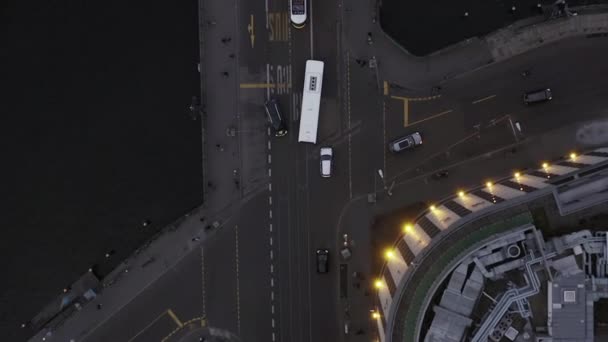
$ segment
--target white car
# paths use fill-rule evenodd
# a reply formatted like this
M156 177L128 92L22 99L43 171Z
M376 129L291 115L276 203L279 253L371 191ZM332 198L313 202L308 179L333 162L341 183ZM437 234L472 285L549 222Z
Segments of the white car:
M396 153L422 145L422 135L418 132L414 132L414 133L407 135L390 142L388 147L391 152Z
M322 147L320 150L320 168L321 176L324 177L330 177L331 175L332 164L333 150L331 147Z

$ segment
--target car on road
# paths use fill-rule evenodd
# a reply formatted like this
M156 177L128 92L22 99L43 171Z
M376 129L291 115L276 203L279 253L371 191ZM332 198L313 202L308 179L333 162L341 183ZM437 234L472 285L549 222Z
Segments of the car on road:
M389 143L388 147L391 152L396 153L418 146L422 144L422 135L418 132L414 132L414 133L401 137Z
M285 136L288 132L285 122L279 108L277 100L274 98L270 98L265 104L265 110L269 121L274 131L275 136L280 137Z
M329 269L328 265L329 261L329 250L327 249L317 249L316 253L317 265L317 272L320 273L327 273Z
M550 88L544 88L546 89L541 89L528 92L523 95L523 100L526 105L535 103L544 102L548 101L552 99L552 92Z
M333 149L330 147L322 147L320 150L320 168L321 176L326 178L331 176L332 168Z

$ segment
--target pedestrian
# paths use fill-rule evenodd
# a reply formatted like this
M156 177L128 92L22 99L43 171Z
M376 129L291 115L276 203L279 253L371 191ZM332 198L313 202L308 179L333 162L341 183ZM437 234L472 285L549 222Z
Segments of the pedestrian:
M229 75L230 74L226 71L225 71L223 72L222 73L222 77L223 75L226 79Z
M97 310L101 310L102 306L102 304L100 303L98 304L97 305Z

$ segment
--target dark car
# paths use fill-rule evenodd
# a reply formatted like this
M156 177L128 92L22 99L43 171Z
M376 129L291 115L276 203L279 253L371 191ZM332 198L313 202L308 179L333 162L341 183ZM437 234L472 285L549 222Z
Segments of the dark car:
M328 271L329 254L329 250L325 249L317 249L316 253L317 263L317 272L320 273L327 273Z
M288 131L284 120L281 114L278 104L277 100L274 98L270 98L265 104L265 110L269 121L274 131L276 137L280 137L285 136Z
M414 132L414 133L401 137L389 143L388 147L390 151L395 153L418 146L422 144L422 135L418 132Z
M523 97L523 100L525 104L529 104L550 101L548 100L552 100L552 93L551 89L547 88L545 89L541 89L525 93Z

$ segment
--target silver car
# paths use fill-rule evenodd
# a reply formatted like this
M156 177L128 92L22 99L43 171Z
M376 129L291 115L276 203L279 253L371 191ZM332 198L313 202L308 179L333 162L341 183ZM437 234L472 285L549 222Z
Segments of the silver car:
M320 170L321 176L327 178L327 177L331 177L332 165L333 149L330 147L322 147L320 150Z
M414 133L401 137L389 143L388 147L390 151L395 153L418 146L422 144L422 135L418 132L414 132Z

